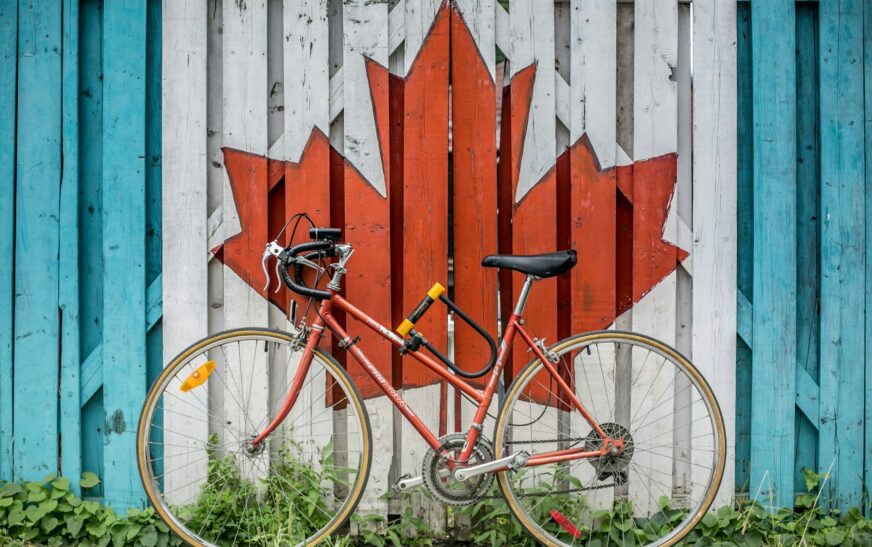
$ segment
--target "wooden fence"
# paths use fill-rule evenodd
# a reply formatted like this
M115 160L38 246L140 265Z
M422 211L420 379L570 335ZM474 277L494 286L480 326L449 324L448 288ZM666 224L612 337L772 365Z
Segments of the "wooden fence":
M785 1L740 3L738 19L738 232L739 236L738 275L737 457L736 468L737 487L779 506L791 506L794 492L803 492L802 468L831 473L823 496L842 508L867 505L872 478L872 394L869 390L872 368L872 269L868 251L872 242L872 169L868 159L872 144L872 9L868 2L822 0L818 2Z
M246 2L179 0L164 4L163 172L164 352L168 357L208 333L247 324L286 328L287 293L265 294L260 262L263 246L293 212L305 210L321 225L341 226L356 249L345 289L348 298L387 325L397 324L435 281L450 282L454 299L496 334L498 310L508 310L520 280L479 267L482 256L496 252L536 253L574 246L582 262L572 275L539 283L527 316L534 334L551 342L578 330L618 327L654 334L693 358L714 386L732 432L735 396L736 280L736 24L734 3L705 0L687 3L656 0L543 2L512 0L508 7L493 0L306 1L250 0ZM377 453L364 511L394 511L378 498L402 473L418 474L425 446L349 359L347 365L367 394ZM465 421L461 405L429 375L369 336L364 349L434 431L451 431ZM454 336L455 358L473 369L485 360L483 347L470 331L460 326ZM419 326L438 347L447 345L445 312L433 310ZM720 502L731 497L733 476L731 465ZM528 359L517 351L511 371ZM350 334L363 334L359 326L348 324Z
M35 480L57 471L77 480L83 469L100 473L104 484L90 491L120 510L143 503L135 462L135 426L149 379L162 369L160 322L161 294L160 62L161 9L157 0L104 3L97 0L32 0L25 2L0 2L0 239L0 439L0 480Z

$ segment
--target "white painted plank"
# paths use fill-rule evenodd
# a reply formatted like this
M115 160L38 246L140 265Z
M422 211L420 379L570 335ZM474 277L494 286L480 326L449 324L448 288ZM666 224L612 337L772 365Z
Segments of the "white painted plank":
M389 53L392 54L399 49L405 39L405 0L399 0L390 11L388 27L389 29Z
M504 55L511 61L512 50L511 33L510 28L509 15L505 8L498 2L494 3L495 15L495 41L497 46Z
M634 36L633 157L637 161L677 151L677 88L672 72L677 63L678 33L678 5L676 1L639 0L634 3L635 32ZM636 304L633 310L633 330L650 335L670 345L675 344L676 328L676 273L672 272ZM650 440L660 444L672 440L673 422L667 417L673 415L673 407L669 404L657 406L651 397L644 398L644 392L639 394L642 400L632 402L633 415L643 415L650 424L647 432L638 432L637 443L641 444ZM633 481L632 476L628 487L640 510L655 510L658 497L672 495L666 477L649 475L646 479ZM652 393L662 393L672 385L674 374L658 374L657 365L648 364L645 370L636 370L643 365L636 362L637 356L634 351L634 374L641 374L637 383L641 385L653 385ZM643 452L638 455L639 468L671 469L671 454L662 457ZM676 241L676 216L673 212L672 222L667 221L663 234L664 239ZM637 179L635 183L638 191L643 191L645 182ZM639 354L642 359L648 356Z
M524 133L523 152L520 162L519 178L515 199L516 204L531 190L556 163L556 121L554 47L554 15L552 9L542 9L541 3L530 0L516 0L511 5L509 20L511 39L511 67L513 75L531 65L537 65L526 129Z
M737 175L736 170L736 7L734 3L711 0L696 0L693 11L694 56L693 143L693 221L694 243L692 251L695 269L693 310L694 318L693 344L695 364L712 385L723 412L727 434L727 466L715 506L731 502L734 479L734 451L735 409L736 265L735 260L737 243L736 218Z
M223 2L223 146L265 156L268 149L267 0L256 0L243 3ZM232 351L224 355L225 393L224 401L226 433L239 439L252 434L255 426L266 418L269 397L266 353L249 344L239 346L235 356ZM227 328L246 326L268 326L268 305L265 299L229 268L224 267L224 321ZM223 204L224 237L230 237L240 231L239 216L229 182L225 176ZM261 467L265 469L268 455L264 453ZM251 466L252 476L261 474ZM243 383L251 378L251 384Z
M388 63L388 2L370 2L366 0L346 0L343 6L344 49L343 62L344 81L343 85L344 105L344 156L363 176L381 196L386 197L386 184L365 62L367 58L386 67Z
M344 109L341 117L343 133L342 150L345 157L382 196L386 197L386 184L365 62L366 58L387 67L389 59L389 26L388 2L371 2L367 0L345 0L342 7L343 48L342 85ZM375 454L383 457L375 457L368 485L358 510L362 512L386 514L388 505L385 500L379 499L390 487L388 479L391 469L394 431L393 424L393 406L385 396L368 399L366 403L373 432L373 449Z
M571 49L572 67L570 75L570 140L573 144L586 132L603 169L615 165L616 145L616 41L617 9L614 0L597 0L593 1L571 0Z
M285 122L283 159L297 163L312 131L315 127L325 135L329 135L330 111L330 95L327 0L284 0L284 107Z
M194 0L166 3L163 12L163 55L162 136L163 148L162 169L163 329L164 356L168 361L188 346L208 334L207 275L207 152L206 132L207 112L206 98L207 76L207 15L205 3ZM163 469L172 471L165 476L164 488L174 496L170 501L177 502L192 499L205 477L205 467L197 464L203 455L202 450L208 436L207 407L185 408L179 399L168 397L163 400L164 454Z

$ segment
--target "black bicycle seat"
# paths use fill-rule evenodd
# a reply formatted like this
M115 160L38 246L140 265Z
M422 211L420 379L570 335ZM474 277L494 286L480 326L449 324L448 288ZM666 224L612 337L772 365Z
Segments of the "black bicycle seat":
M485 257L481 264L485 267L506 268L542 278L552 277L565 273L574 267L577 262L577 252L571 249L550 253L531 255L490 255Z

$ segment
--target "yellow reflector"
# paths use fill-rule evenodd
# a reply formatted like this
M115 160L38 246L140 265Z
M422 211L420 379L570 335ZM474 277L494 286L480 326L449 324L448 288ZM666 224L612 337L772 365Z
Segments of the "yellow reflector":
M209 376L215 370L215 361L210 360L199 367L185 379L180 388L181 392L187 392L205 383Z

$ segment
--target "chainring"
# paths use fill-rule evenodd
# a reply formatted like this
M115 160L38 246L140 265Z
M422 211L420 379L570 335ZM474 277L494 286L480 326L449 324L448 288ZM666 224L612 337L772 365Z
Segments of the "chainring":
M425 454L422 466L422 474L425 486L436 498L447 504L456 506L469 505L481 499L488 491L494 480L494 473L488 473L462 481L455 480L448 464L455 458L459 456L466 443L466 435L461 433L451 433L440 438L441 446L436 450L429 448ZM469 460L469 464L474 465L495 459L491 442L484 437L480 437Z
M624 450L620 455L614 456L607 455L588 459L589 463L594 467L597 473L597 479L602 481L612 477L617 485L626 483L628 476L628 468L634 452L634 441L627 428L616 423L605 423L600 425L605 434L613 439L624 438ZM596 451L601 449L603 441L595 431L591 431L585 439L584 451Z

